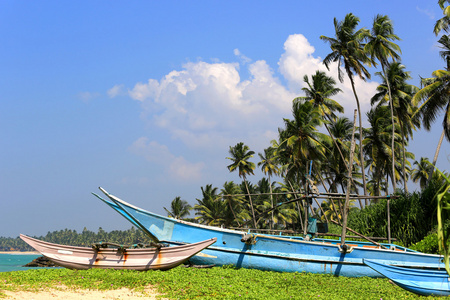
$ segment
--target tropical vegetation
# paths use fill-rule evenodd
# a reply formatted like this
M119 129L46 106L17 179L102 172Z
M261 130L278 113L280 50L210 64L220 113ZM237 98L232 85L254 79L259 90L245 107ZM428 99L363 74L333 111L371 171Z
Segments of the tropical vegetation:
M221 190L209 184L201 188L202 196L193 207L196 222L211 225L254 229L262 231L307 233L307 220L312 217L326 223L334 222L341 223L348 210L352 210L348 225L363 234L394 238L405 245L413 245L435 230L437 225L436 206L432 202L434 195L445 182L446 172L439 174L435 167L438 153L444 138L450 142L450 46L449 23L450 14L449 1L438 0L444 15L432 30L437 34L442 34L438 41L441 49L440 54L444 61L443 68L432 73L430 77L421 77L421 89L407 82L413 78L401 62L401 48L395 43L401 38L395 34L392 20L387 15L375 15L371 29L359 28L360 19L351 13L347 14L343 20L334 19L334 36L319 36L332 50L322 61L328 69L333 62L337 65L339 83L324 71L318 70L313 74L304 74L302 94L292 100L292 114L290 118L284 118L282 127L278 128L278 137L270 142L267 148L257 156L243 141L229 147L229 172L237 172L243 183L225 182ZM414 134L422 126L428 131L443 113L443 132L432 163L426 157L416 158L413 152L408 151L408 145ZM371 79L369 68L381 67L381 71L373 73L382 80L370 101L372 107L366 112L362 112L355 81ZM343 92L339 85L346 78L350 81L359 119L355 128L351 120L343 116L343 106L334 98ZM368 196L364 199L352 199L345 208L344 195L359 194ZM261 169L265 176L254 184L251 179L257 166ZM407 186L410 180L420 184L421 192L410 193ZM354 150L353 163L351 157L352 131L355 129L358 142ZM361 117L365 113L368 125L363 126ZM319 191L329 196L317 198ZM393 223L387 220L388 211Z

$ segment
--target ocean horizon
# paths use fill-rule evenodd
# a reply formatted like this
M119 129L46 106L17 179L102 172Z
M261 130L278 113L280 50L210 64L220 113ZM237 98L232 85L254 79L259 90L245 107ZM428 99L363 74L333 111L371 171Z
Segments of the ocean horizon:
M42 255L38 254L30 254L14 253L10 254L0 253L0 272L21 271L27 270L30 269L37 269L34 267L31 268L27 267L23 267L23 265L25 265L40 256Z

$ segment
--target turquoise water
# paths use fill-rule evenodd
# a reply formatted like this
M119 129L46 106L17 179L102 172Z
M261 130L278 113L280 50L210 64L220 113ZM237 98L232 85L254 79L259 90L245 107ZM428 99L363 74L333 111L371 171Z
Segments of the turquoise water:
M36 269L34 268L29 268L21 267L24 265L30 262L41 255L33 254L1 254L0 252L0 272L19 271L19 270Z

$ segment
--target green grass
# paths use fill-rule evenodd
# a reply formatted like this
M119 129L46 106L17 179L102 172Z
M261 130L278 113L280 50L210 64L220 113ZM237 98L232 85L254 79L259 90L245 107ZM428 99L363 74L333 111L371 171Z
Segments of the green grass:
M0 298L7 296L1 291L35 291L48 288L57 288L63 286L73 288L107 290L125 287L138 291L142 291L151 284L164 298L175 299L322 299L424 299L389 283L387 279L334 277L330 275L325 275L301 273L282 273L224 267L219 267L204 269L178 267L168 271L156 271L140 272L127 270L123 271L93 269L85 271L77 271L65 269L41 269L0 273Z

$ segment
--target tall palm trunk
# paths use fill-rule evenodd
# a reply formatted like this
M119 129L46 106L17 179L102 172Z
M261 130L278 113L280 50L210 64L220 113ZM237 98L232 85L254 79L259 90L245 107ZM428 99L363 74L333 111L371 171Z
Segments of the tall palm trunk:
M433 172L434 172L434 168L436 164L440 150L443 140L445 133L445 127L440 137L433 160L431 169L428 176L427 187L431 181Z
M271 217L270 228L271 230L274 224L274 216L273 207L274 209L273 202L273 195L272 186L270 178L270 175L268 176L269 180L270 195L271 199L271 207L272 211L271 212Z
M246 179L247 178L243 177L244 182L246 187L250 202L251 209L253 218L254 227L256 230L257 226L256 220L255 216L254 209L251 196L249 190L248 185L246 181Z
M358 96L355 89L353 77L351 75L350 76L351 72L350 70L346 70L349 78L351 82L352 90L354 94L357 105L359 124L359 142L360 150L359 148L360 156L360 161L362 177L363 181L364 195L367 195L367 187L365 175L364 160L363 149L362 138L363 140L362 127L362 121L360 105ZM367 207L368 203L368 199L365 199L365 204Z
M389 80L385 71L385 67L383 62L382 64L381 62L383 74L386 79L386 82L388 89L389 100L391 113L392 133L391 149L392 153L392 174L391 178L392 180L393 190L395 193L396 187L395 164L395 151L394 147L395 135L395 129L394 116L393 103L391 94L391 90Z
M404 189L407 194L408 192L407 180L406 167L406 163L405 165L406 160L406 156L405 141L405 137L403 125L401 121L399 120L400 121L400 125L402 138L402 169L403 173Z

